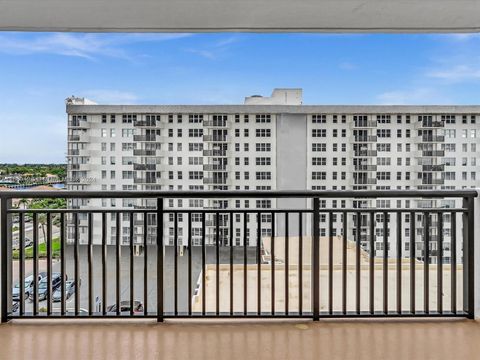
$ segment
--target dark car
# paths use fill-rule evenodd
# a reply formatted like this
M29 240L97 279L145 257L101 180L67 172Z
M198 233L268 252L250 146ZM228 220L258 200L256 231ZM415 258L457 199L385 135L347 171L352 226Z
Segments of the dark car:
M143 313L143 310L144 311L142 302L141 302L137 300L134 301L134 305L133 312L136 313ZM120 312L130 312L130 301L121 301L120 304ZM112 304L107 307L107 312L116 312L117 310L117 304Z
M25 294L24 292L25 299L29 298L33 290L33 279L34 279L33 275L30 275L25 278L24 287ZM17 284L13 287L12 292L12 299L15 301L19 301L20 297L20 284ZM46 272L40 272L38 275L38 283L39 283L47 276Z
M75 294L76 289L76 285L74 280L70 280L65 282L65 299L68 300L71 296ZM61 286L59 286L53 293L52 299L55 303L61 301ZM79 279L79 288L81 285L81 279Z
M47 299L48 295L48 285L47 278L44 278L39 282L38 287L38 299L39 301ZM52 292L54 292L61 284L61 274L59 273L53 273L52 276L52 280L51 284ZM33 297L33 291L30 295L31 300Z

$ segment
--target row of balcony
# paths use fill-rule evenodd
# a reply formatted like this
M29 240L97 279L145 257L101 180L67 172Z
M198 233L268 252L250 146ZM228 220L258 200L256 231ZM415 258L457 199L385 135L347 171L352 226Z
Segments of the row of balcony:
M418 137L418 141L421 142L443 142L445 141L445 137L441 135L437 135L423 134L423 135Z

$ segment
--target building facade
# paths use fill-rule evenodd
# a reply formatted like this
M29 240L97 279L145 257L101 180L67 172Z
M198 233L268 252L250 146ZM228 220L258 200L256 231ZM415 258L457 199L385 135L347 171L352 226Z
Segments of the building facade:
M259 190L452 189L480 187L478 173L480 166L480 106L320 106L302 105L302 89L275 89L271 97L252 96L246 98L244 105L97 105L84 98L67 98L68 130L68 189L75 190ZM384 209L400 207L408 208L453 207L454 200L391 199L374 201L344 199L327 199L321 201L321 207L339 209L339 213L333 215L333 236L342 235L342 209L369 207ZM257 199L226 200L168 199L165 208L212 209L304 208L311 205L304 200L294 199L265 200ZM127 210L120 220L122 243L129 244L130 220L128 210L153 207L157 204L148 200L108 199L70 202L72 207L113 207ZM234 234L228 234L228 214L219 214L220 241L227 245L232 237L235 245L242 245L245 236L251 246L256 243L257 220L248 218L247 227L243 225L243 214L234 214ZM187 214L170 215L164 226L171 245L176 234L179 244L186 244L188 221ZM369 221L366 214L358 222L354 215L348 222L348 238L355 239L356 223L361 225L360 239L364 248L368 249ZM375 256L383 256L383 218L381 213L375 215ZM201 214L192 214L192 240L194 245L201 244ZM402 238L404 255L409 255L409 214L403 214ZM137 213L134 219L134 243L143 243L143 217ZM212 216L206 216L206 238L209 243L215 242L216 221ZM116 215L110 213L107 230L109 242L116 243ZM445 218L444 261L449 262L450 219ZM271 214L265 213L262 217L261 235L270 235ZM149 242L155 239L155 217L153 213L147 215ZM80 217L79 221L80 241L85 242L87 218ZM321 237L328 235L327 215L322 215ZM424 219L418 214L418 236L422 236ZM421 258L423 251L420 239L416 256ZM396 234L389 233L389 242L395 241ZM391 246L388 256L395 256L395 249ZM279 222L276 233L281 235L283 231ZM179 225L177 235L173 225L176 221ZM394 227L396 218L387 220ZM432 237L436 228L432 221ZM436 243L432 241L433 252Z

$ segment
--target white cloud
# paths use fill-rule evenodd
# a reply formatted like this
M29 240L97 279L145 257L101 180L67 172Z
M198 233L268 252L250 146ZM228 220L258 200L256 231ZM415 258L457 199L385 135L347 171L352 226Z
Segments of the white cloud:
M441 69L434 70L427 73L429 77L437 78L454 82L474 80L480 80L480 67L463 64L458 64L460 65L455 65L449 68Z
M443 95L434 89L428 88L418 88L416 89L394 90L385 92L377 96L378 101L383 105L411 105L434 104L446 104L450 101Z
M80 92L80 96L85 97L93 101L98 103L109 104L124 104L126 105L131 104L135 104L139 99L137 95L133 93L125 91L104 89L93 89L91 90L87 90Z
M353 70L357 68L357 65L353 63L347 61L343 61L338 65L340 69L345 70Z
M123 47L130 44L142 42L156 42L172 40L190 36L190 34L85 34L63 33L38 34L8 33L0 35L0 53L14 54L19 55L42 54L50 54L91 59L101 56L124 58L128 59L130 56Z
M200 56L206 58L210 60L215 60L224 55L232 44L239 42L242 38L238 35L234 35L229 37L215 42L207 45L201 48L192 48L186 49L186 51Z
M445 34L437 35L442 39L444 39L456 41L463 42L478 38L480 38L480 34L476 33L454 33L452 34Z

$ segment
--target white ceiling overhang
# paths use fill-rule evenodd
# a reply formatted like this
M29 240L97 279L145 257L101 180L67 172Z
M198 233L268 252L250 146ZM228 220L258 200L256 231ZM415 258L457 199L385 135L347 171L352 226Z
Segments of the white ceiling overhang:
M478 31L480 27L480 0L285 0L0 0L0 30L43 31L155 31L180 32L207 31L269 31L368 32L463 32Z

